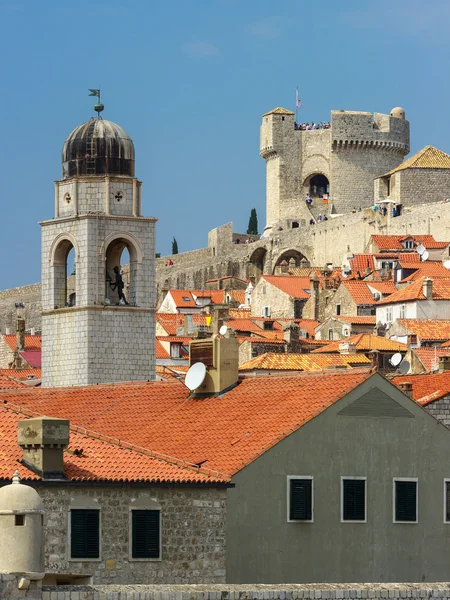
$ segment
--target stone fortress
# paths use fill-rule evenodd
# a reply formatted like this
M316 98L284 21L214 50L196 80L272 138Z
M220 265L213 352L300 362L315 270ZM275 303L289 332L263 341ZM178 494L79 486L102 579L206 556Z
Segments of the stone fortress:
M262 237L245 244L247 234L233 232L232 222L209 231L207 247L156 259L157 304L169 289L202 289L207 280L229 275L257 281L262 273L269 274L277 272L283 261L299 266L305 264L323 267L329 262L339 267L346 252L362 252L372 234L429 233L441 240L450 240L450 203L445 202L450 195L450 157L437 149L430 148L420 166L430 168L406 168L420 153L403 161L409 150L409 123L402 108L394 108L390 114L332 110L329 129L301 131L294 120L294 112L282 108L276 108L262 116L260 153L266 162L266 226ZM101 218L105 224L117 218L125 225L140 220L140 182L128 171L117 177L82 177L78 174L78 192L73 186L73 167L63 158L63 180L56 184L55 214L69 218L75 202L82 211L86 202L82 194L90 194L95 205L93 215L110 212ZM15 328L15 302L23 302L27 328L41 328L40 284L0 291L0 329ZM390 197L402 208L401 215L393 218L391 210L385 215L373 209L374 204ZM313 204L309 208L305 202L306 193L312 194ZM73 148L72 137L81 134L75 130L68 138ZM439 160L429 160L430 151L438 156ZM318 214L327 215L327 220L318 222ZM97 234L107 236L104 226ZM129 164L123 163L122 168L129 169ZM260 228L263 216L259 210ZM174 264L167 266L170 257ZM127 146L123 152L132 152Z

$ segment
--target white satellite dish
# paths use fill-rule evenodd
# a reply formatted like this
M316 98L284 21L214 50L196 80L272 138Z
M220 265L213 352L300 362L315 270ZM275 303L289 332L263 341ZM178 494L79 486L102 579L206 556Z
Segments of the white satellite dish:
M410 368L410 364L409 361L405 360L404 361L403 360L398 368L398 370L403 374L407 374Z
M443 264L443 265L446 269L450 269L450 260L446 260Z
M426 261L429 257L429 252L425 250L421 256L421 260L424 261Z
M222 325L219 330L219 334L223 336L227 333L228 328L227 325Z
M344 272L342 274L342 278L346 278L348 277L348 273Z
M401 363L402 359L402 355L399 353L395 353L391 358L389 361L391 365L396 367L397 366Z
M425 248L422 244L418 244L420 245L416 248L416 251L421 257L426 250Z
M188 371L185 378L184 382L187 388L192 391L200 387L204 380L206 376L206 368L204 364L199 362L192 365Z

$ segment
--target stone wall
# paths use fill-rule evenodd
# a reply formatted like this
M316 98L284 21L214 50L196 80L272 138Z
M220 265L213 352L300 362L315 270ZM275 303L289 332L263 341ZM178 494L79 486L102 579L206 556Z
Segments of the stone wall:
M410 168L398 172L391 176L391 187L394 179L396 182L391 198L400 204L408 206L427 203L435 203L440 202L450 197L450 169L414 169Z
M44 485L37 487L45 507L45 540L46 572L75 574L93 577L93 582L106 584L147 583L221 583L225 581L225 544L226 490L222 488L182 487L151 487L123 485L112 485L92 486ZM130 512L133 505L147 499L155 500L161 507L161 560L130 560ZM101 560L69 560L68 522L70 507L90 507L94 504L101 512Z
M425 406L426 410L431 413L434 417L448 427L450 427L450 396L446 396Z

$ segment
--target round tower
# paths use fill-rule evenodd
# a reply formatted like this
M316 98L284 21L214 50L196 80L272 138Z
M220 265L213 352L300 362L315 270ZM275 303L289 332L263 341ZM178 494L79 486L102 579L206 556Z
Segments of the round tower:
M38 493L31 487L20 483L17 470L12 479L12 484L0 488L0 573L21 574L28 579L39 580L43 578L45 573L44 558L44 530L43 526L44 508L42 501Z
M62 179L55 182L55 218L42 222L42 384L46 387L154 379L155 367L155 313L156 295L155 270L155 219L141 215L141 183L135 176L135 150L131 138L121 126L100 117L103 104L94 106L99 115L76 127L65 140L62 151ZM68 272L68 254L74 255L74 271Z

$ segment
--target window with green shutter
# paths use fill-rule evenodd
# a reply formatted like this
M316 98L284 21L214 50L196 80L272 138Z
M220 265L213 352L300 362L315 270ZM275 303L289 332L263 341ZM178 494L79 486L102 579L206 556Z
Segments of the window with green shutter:
M350 479L342 478L342 521L366 521L366 479Z
M312 478L289 478L289 521L312 521Z
M444 481L445 489L445 508L444 506L445 514L445 520L446 522L450 522L450 480L446 480Z
M100 555L99 549L100 511L95 509L71 509L71 558L90 559L98 559Z
M417 481L409 480L395 480L395 522L417 522Z
M142 559L149 558L160 558L160 510L132 510L132 558Z

